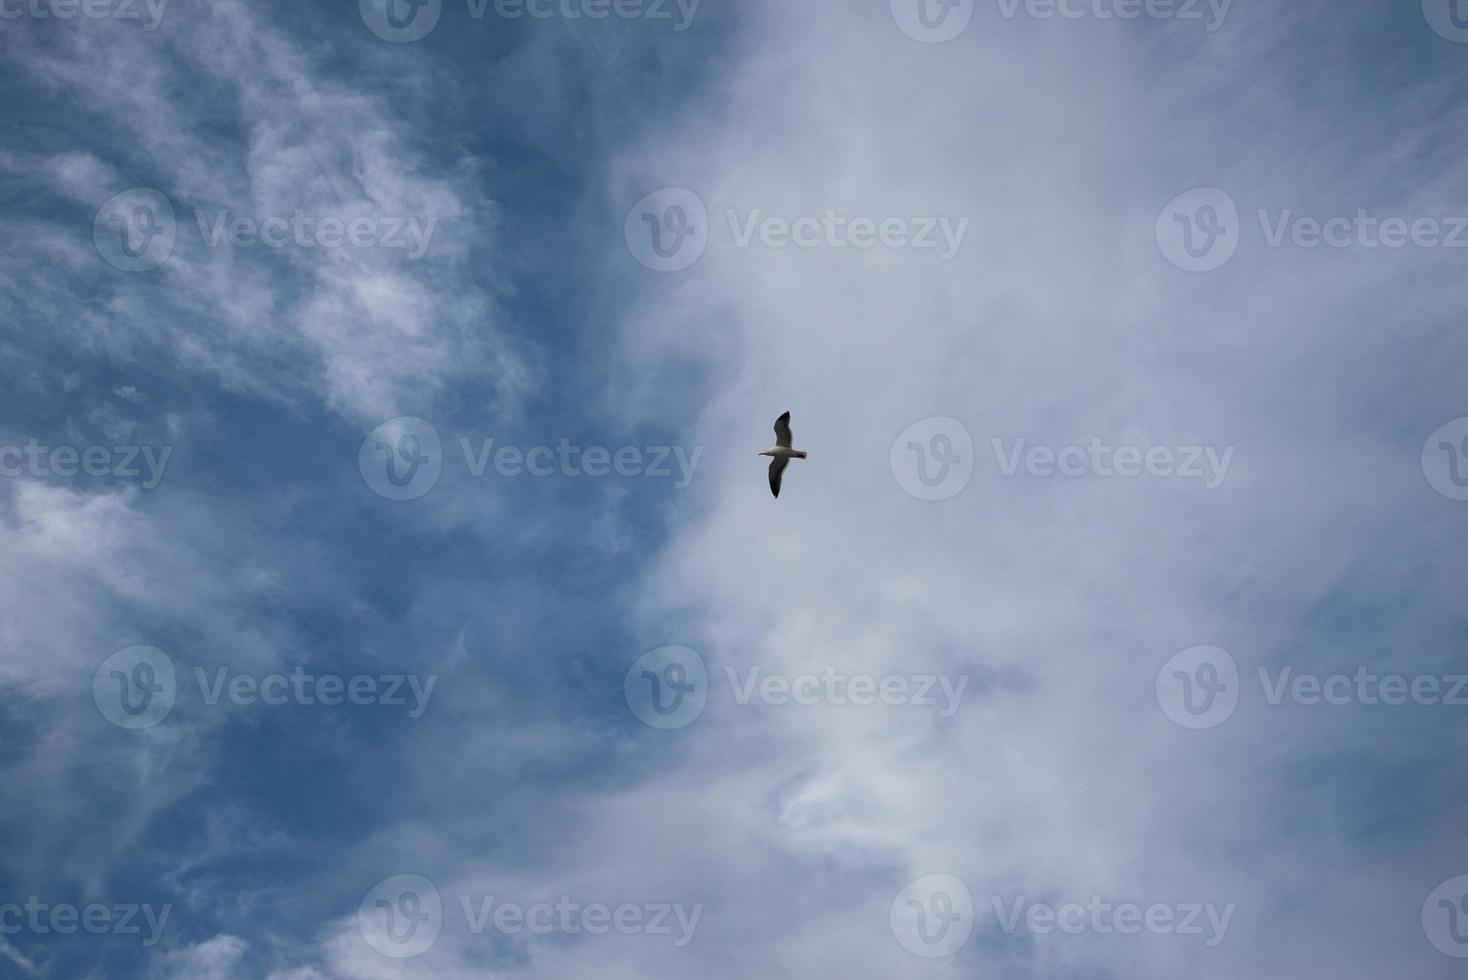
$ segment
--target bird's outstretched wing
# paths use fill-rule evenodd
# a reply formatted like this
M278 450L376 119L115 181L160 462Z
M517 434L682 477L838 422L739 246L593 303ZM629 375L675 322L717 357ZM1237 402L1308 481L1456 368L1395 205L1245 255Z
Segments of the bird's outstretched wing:
M786 448L793 448L793 438L790 426L790 412L786 411L775 423L775 431L777 438L777 447Z
M775 498L779 498L783 475L789 463L787 458L774 458L771 463L769 469L769 478L770 486Z

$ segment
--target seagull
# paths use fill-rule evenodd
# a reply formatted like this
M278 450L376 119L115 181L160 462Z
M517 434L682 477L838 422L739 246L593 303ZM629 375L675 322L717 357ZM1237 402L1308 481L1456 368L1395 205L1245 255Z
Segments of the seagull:
M791 459L807 459L807 453L792 449L793 439L790 424L790 412L786 411L775 423L776 446L756 455L773 457L769 470L769 480L771 489L775 497L779 497L784 472Z

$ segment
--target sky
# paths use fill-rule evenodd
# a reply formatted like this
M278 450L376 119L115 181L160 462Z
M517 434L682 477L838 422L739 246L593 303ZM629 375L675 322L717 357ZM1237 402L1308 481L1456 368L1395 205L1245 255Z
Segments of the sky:
M1460 977L1468 954L1468 611L1468 403L1463 264L1468 250L1468 5L1462 0L840 0L799 5L771 0L0 0L0 965L2 980L314 980L908 977L1037 980ZM775 500L760 452L788 410L798 450Z

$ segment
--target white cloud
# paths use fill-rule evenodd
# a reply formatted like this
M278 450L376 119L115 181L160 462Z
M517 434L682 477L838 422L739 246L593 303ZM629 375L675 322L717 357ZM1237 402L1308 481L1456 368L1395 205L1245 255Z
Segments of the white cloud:
M114 185L118 179L115 171L89 152L72 152L55 156L46 162L46 166L55 180L59 190L71 198L88 203L95 202L98 189Z
M1397 390L1378 374L1397 350L1430 342L1437 325L1374 319L1375 296L1411 294L1415 308L1443 313L1452 279L1418 272L1434 255L1291 256L1250 247L1213 279L1182 276L1159 255L1151 230L1159 208L1181 188L1225 181L1242 199L1307 208L1324 196L1365 204L1400 183L1400 162L1373 161L1336 184L1305 178L1314 150L1276 136L1304 123L1288 105L1254 105L1246 121L1199 113L1207 83L1163 72L1145 33L1038 22L976 25L963 41L941 49L908 43L884 18L762 4L725 103L690 115L626 157L611 212L661 184L693 187L708 205L714 238L701 264L680 277L646 277L645 302L623 326L631 403L646 416L680 417L698 409L634 379L705 370L711 375L696 433L701 444L759 448L776 414L788 408L809 463L792 469L776 506L757 466L737 451L708 463L709 511L682 527L647 590L646 624L691 619L711 660L775 670L973 671L976 687L951 725L884 709L709 711L670 756L614 826L674 828L653 840L603 839L605 848L661 848L682 835L704 843L681 887L726 896L724 930L753 935L782 976L837 969L845 975L891 975L913 967L887 929L881 890L936 871L963 877L980 903L982 939L932 975L1110 969L1129 976L1229 977L1269 970L1365 975L1434 963L1423 944L1381 945L1374 929L1383 916L1415 917L1417 878L1360 853L1343 828L1281 828L1275 808L1305 805L1280 745L1316 761L1365 750L1378 736L1339 722L1245 715L1210 740L1171 727L1152 700L1153 676L1171 654L1200 643L1223 643L1251 663L1316 658L1421 663L1385 629L1353 650L1285 649L1313 605L1340 595L1383 548L1448 575L1464 561L1437 546L1447 518L1422 491L1410 407L1396 405L1394 427L1363 427L1351 405ZM1239 447L1234 479L1213 497L1173 482L1097 483L1000 479L990 438L1206 441ZM988 895L1238 903L1231 940L1207 955L1172 936L1119 943L1095 936L1002 947ZM974 222L956 262L912 252L736 248L723 224L725 208L796 217L831 208L871 217L938 213ZM965 419L977 443L976 480L956 501L924 505L905 495L887 470L889 443L909 424L931 414ZM1238 12L1217 40L1230 64L1251 64L1276 42L1277 20ZM1288 895L1315 894L1328 951L1308 931L1260 933ZM1333 870L1348 859L1365 863L1380 900L1342 890ZM849 900L812 869L836 867L867 875L867 901ZM1262 102L1279 80L1262 70L1240 82ZM1409 846L1409 865L1430 868L1434 843ZM763 875L749 869L772 851L786 860ZM1271 847L1302 855L1298 864L1270 859Z
M1407 172L1404 146L1461 158L1461 110L1433 119L1413 105L1445 98L1441 85L1384 98L1377 130L1289 98L1278 55L1308 29L1322 31L1316 89L1337 93L1355 84L1339 54L1345 17L1239 9L1219 33L995 18L942 48L916 44L876 13L749 0L725 83L613 160L604 214L609 270L643 291L618 330L607 411L628 429L681 420L707 455L634 596L632 635L698 646L723 691L723 668L970 676L968 695L952 720L912 709L739 706L720 696L682 733L633 732L572 702L604 678L561 677L546 635L542 579L417 581L398 619L457 624L490 604L493 629L412 655L458 674L422 725L382 743L333 742L391 802L352 832L325 878L220 891L192 871L299 842L216 800L162 882L205 910L295 899L329 921L301 919L315 956L271 936L272 980L602 976L1055 976L1448 975L1414 920L1446 862L1468 862L1450 807L1425 808L1418 773L1462 745L1448 715L1375 719L1244 708L1218 732L1183 732L1154 704L1153 675L1179 649L1218 642L1243 662L1446 668L1465 568L1458 512L1441 507L1416 470L1421 438L1453 413L1465 343L1456 323L1462 271L1441 255L1296 253L1249 247L1211 277L1186 276L1166 263L1152 238L1158 208L1187 186L1227 185L1243 207L1452 209L1452 178ZM488 370L511 400L536 374L493 338L494 303L470 257L499 248L472 164L429 160L401 106L325 77L314 45L227 1L176 21L165 61L136 37L75 32L16 57L36 80L81 91L92 113L125 129L180 203L257 212L418 213L473 230L443 235L421 265L379 255L180 250L157 283L109 276L105 297L59 328L111 351L135 353L163 340L177 363L268 399L319 401L356 422L417 409L463 374ZM83 494L19 482L0 522L0 552L25 573L4 583L0 683L62 710L14 775L37 792L0 808L0 823L29 828L13 862L21 885L61 871L89 888L217 763L219 748L196 718L114 745L79 692L97 661L161 622L198 637L213 662L270 663L288 646L242 608L374 610L331 578L315 546L265 540L264 526L180 491L164 516L129 494ZM508 938L450 929L421 960L390 962L365 946L351 904L373 881L401 870L435 875L452 910L459 895L705 904L697 939L681 950L645 937ZM1178 482L1002 479L989 439L1237 445L1231 477L1215 494ZM1003 937L992 899L1236 903L1229 940L1207 953L1180 937ZM724 222L727 208L773 214L943 215L972 223L954 262L918 251L736 248ZM696 189L717 227L704 261L678 276L646 276L618 243L626 205L669 183ZM920 965L888 930L888 903L910 879L939 872L967 881L982 919L958 959ZM963 419L975 435L977 474L965 494L938 505L913 500L887 470L890 442L912 422L936 414ZM447 485L413 517L428 534L469 522L535 541L563 515L507 496ZM53 223L28 220L25 244L54 269L0 262L0 299L58 307L88 259ZM158 976L234 980L264 943L243 924L162 958ZM754 453L786 408L810 457L772 502ZM244 163L202 135L214 121L176 90L191 71L230 94L220 125L248 133ZM48 185L72 196L130 166L81 153L49 158ZM55 773L106 776L105 828L78 834L74 787ZM604 552L633 552L612 493L591 525ZM427 45L397 62L410 106L434 58ZM556 122L522 99L534 139L555 143ZM608 662L630 664L643 649L607 649Z
M34 964L20 953L4 939L0 939L0 954L11 962L26 975L35 975L37 971Z
M511 407L531 382L520 364L496 341L495 314L484 271L473 264L493 252L495 209L478 191L482 176L468 157L431 160L411 122L384 99L325 76L303 44L250 5L221 0L171 20L163 34L63 30L31 48L12 47L19 65L35 80L73 88L93 117L128 132L144 159L104 161L84 151L49 160L47 169L62 192L94 209L123 187L117 171L156 173L178 216L178 244L163 265L165 307L153 282L114 275L100 263L112 315L106 343L130 352L163 342L187 368L219 374L230 385L294 399L318 398L357 423L428 409L442 386L471 372L485 372L498 387L493 396ZM207 247L195 217L222 211L232 218L376 218L419 223L424 257L414 260L398 248ZM57 273L51 266L25 261L25 289ZM184 94L198 84L217 86L229 97L201 103ZM421 70L414 58L390 66L401 80Z
M249 945L243 940L230 935L220 935L198 944L165 954L162 960L161 972L156 975L167 980L234 980L238 975L235 970Z

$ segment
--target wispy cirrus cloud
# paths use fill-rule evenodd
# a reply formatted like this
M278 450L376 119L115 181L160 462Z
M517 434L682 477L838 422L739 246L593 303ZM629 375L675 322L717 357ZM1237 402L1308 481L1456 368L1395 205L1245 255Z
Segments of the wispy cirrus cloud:
M434 392L472 369L486 369L508 405L528 389L532 379L497 339L492 275L481 266L495 251L495 209L476 173L481 165L462 152L445 159L431 153L396 103L330 76L295 35L249 4L216 3L178 13L163 33L141 33L116 24L18 25L6 44L25 85L42 91L65 86L113 143L46 155L19 150L14 159L78 206L65 212L76 233L85 207L99 210L111 195L131 187L156 187L171 203L177 243L156 275L122 276L100 264L101 296L73 313L108 317L108 343L125 351L166 350L185 367L220 374L226 382L288 398L315 397L357 422L431 405ZM436 232L418 261L407 261L403 250L379 248L230 247L209 234L220 218L298 221L298 216L315 221L385 220L431 226ZM25 307L25 294L61 272L42 253L12 255L15 301ZM50 221L43 231L13 223L12 233L58 236ZM417 70L407 59L396 67L401 78Z

